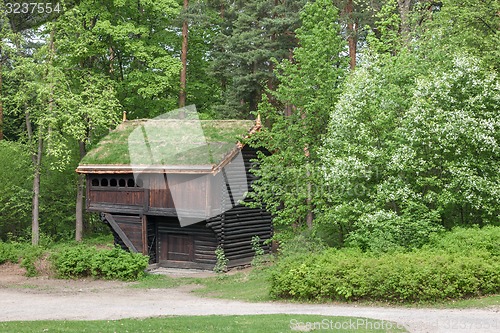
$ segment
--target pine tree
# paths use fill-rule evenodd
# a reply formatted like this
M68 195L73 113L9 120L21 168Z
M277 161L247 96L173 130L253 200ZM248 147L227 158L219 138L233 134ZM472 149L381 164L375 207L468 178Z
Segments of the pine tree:
M217 76L221 78L223 93L224 105L219 106L219 111L226 116L248 117L250 111L255 111L263 93L266 87L274 88L276 80L273 73L274 65L272 59L283 60L291 57L291 52L297 45L295 30L300 24L298 13L305 2L304 0L293 1L281 0L250 0L252 1L221 2L213 3L219 9L222 19L219 28L219 35L215 40L213 60L213 69Z

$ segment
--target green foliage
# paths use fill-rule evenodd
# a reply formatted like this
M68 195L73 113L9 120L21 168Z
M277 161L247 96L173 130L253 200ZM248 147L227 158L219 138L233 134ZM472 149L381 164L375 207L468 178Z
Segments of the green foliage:
M386 53L395 53L401 48L401 37L399 32L401 23L401 19L397 10L398 4L396 0L387 0L384 4L379 12L375 15L377 19L375 22L376 34L373 30L369 30L368 36L366 38L371 50L379 54Z
M476 226L472 228L456 227L450 232L444 232L437 234L433 234L430 239L428 244L424 248L428 250L435 249L447 252L451 254L455 253L465 255L476 252L487 252L494 257L500 258L500 227L496 226L486 226L480 229Z
M264 258L265 252L262 246L260 237L256 235L252 237L251 241L252 249L254 252L254 256L251 263L252 266L257 267L261 266L264 262Z
M173 56L179 40L172 28L173 19L179 14L180 8L176 0L144 1L139 4L133 1L124 0L119 2L106 2L82 1L78 6L67 11L58 20L58 39L60 52L65 55L62 59L65 66L73 66L81 69L70 73L75 89L92 91L92 81L97 81L96 91L104 84L102 92L112 98L89 99L100 104L122 105L131 118L153 117L175 107L178 90L176 85L181 62Z
M376 255L372 253L364 253L354 250L340 250L330 249L317 253L308 253L287 257L279 261L271 276L271 294L278 298L292 298L302 300L365 300L388 301L397 303L422 302L464 298L498 293L500 289L500 263L498 255L498 227L483 229L475 229L467 230L461 229L445 234L442 241L433 240L433 244L424 249L406 253L397 252L390 254ZM466 235L473 237L472 246L480 242L476 250L470 251L470 246L459 243ZM446 247L451 243L455 243L454 247Z
M228 260L226 256L225 257L224 249L220 246L218 246L215 251L216 259L216 263L213 269L213 271L219 274L223 273L227 271L227 266Z
M378 252L391 252L399 250L420 248L429 241L429 238L435 233L443 229L431 221L423 219L417 219L400 216L393 212L380 210L373 213L369 213L362 216L353 225L354 229L347 237L346 242L348 246L361 248L363 251Z
M382 55L369 58L349 78L339 102L331 115L328 135L324 143L323 157L326 185L333 190L324 195L326 209L319 218L321 222L341 225L346 235L351 233L350 241L365 249L387 249L400 247L413 248L423 245L432 233L445 226L495 223L498 219L498 196L500 148L498 104L500 97L498 76L478 59L465 55L456 55L438 69L426 68L420 55L402 52L396 57Z
M18 264L16 263L20 263L21 267L26 268L26 276L35 276L39 274L35 265L36 261L40 259L44 253L44 248L40 246L33 246L27 242L21 241L10 240L6 242L0 241L0 265L8 262Z
M0 264L3 264L7 262L16 263L17 263L20 257L19 251L15 244L3 242L0 242Z
M281 232L276 234L274 238L278 241L279 247L278 249L280 258L293 256L304 253L313 253L320 252L326 249L327 247L321 239L313 234L309 231L305 231L299 232Z
M498 46L500 43L500 34L498 28L500 25L500 17L498 14L500 10L500 3L496 1L452 0L441 0L439 10L435 10L431 19L427 20L419 33L422 43L428 44L430 49L434 49L438 51L438 57L446 59L448 54L453 54L459 52L464 52L479 58L483 59L486 66L497 71L500 69L500 50Z
M248 1L234 1L212 2L213 8L223 16L209 28L218 32L213 39L214 46L211 54L211 65L213 74L220 79L222 97L224 104L217 107L217 112L226 117L248 117L250 112L256 110L266 86L273 86L277 83L273 73L274 66L270 60L274 58L280 61L289 57L292 49L298 45L294 33L300 24L299 12L306 1L302 0L289 1L259 0L250 0Z
M0 240L7 240L6 236L10 233L17 236L21 235L30 224L31 182L31 162L25 145L19 143L6 141L0 141Z
M41 258L44 253L44 251L42 247L38 246L32 246L28 251L24 251L20 266L26 269L26 276L32 277L38 275L38 271L35 265L36 261Z
M140 254L135 254L125 251L118 247L111 249L105 249L99 250L95 247L80 245L60 249L52 255L51 259L59 277L64 278L77 278L90 276L96 278L129 280L136 280L144 275L144 271L148 264L149 258Z
M323 1L309 2L301 11L302 27L296 31L300 47L295 48L293 60L285 60L277 65L275 72L280 83L276 91L263 96L263 101L258 108L265 124L271 125L253 136L251 144L257 147L264 147L273 153L269 156L259 155L260 167L253 172L261 178L252 183L255 193L251 193L258 203L265 206L275 217L273 222L277 225L304 224L306 215L313 210L315 205L321 205L322 185L323 181L317 171L319 158L318 151L322 137L325 133L329 112L337 100L341 85L347 66L347 59L343 53L346 45L340 34L340 27L338 23L338 12L331 1Z

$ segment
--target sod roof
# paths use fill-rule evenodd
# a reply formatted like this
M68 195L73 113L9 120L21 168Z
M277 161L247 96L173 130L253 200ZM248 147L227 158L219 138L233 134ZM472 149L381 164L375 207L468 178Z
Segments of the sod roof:
M121 124L104 138L83 158L77 171L88 170L90 165L98 169L111 171L115 167L149 167L176 166L180 169L198 166L206 169L211 168L220 163L237 149L237 142L243 139L254 126L254 122L247 120L178 120L165 119L161 120L139 120L127 121Z

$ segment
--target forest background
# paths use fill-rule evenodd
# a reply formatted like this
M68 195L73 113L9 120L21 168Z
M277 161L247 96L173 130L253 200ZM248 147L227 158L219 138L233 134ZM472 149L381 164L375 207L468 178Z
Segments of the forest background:
M500 3L495 0L292 0L101 0L48 1L31 13L14 13L7 0L0 4L0 239L31 239L34 245L44 238L69 239L104 230L97 216L84 213L84 179L73 172L83 155L119 122L124 111L129 119L152 118L183 105L196 104L202 119L254 119L259 113L265 126L248 144L265 147L274 154L261 159L261 167L255 171L261 178L254 186L256 205L265 205L275 216L274 222L281 235L306 233L333 247L354 246L369 251L422 247L434 233L457 226L499 225L500 203L500 87L498 76L500 53Z

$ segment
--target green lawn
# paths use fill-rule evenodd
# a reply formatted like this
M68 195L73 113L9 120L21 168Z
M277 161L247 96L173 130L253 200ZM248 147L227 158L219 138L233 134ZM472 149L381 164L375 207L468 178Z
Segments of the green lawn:
M21 332L25 333L38 332L73 332L77 333L86 332L137 332L180 333L186 332L207 333L247 333L264 332L268 333L279 332L310 332L329 331L362 333L373 332L387 333L398 332L408 332L395 323L361 318L345 317L334 317L311 315L255 315L253 316L186 316L140 319L128 319L113 321L42 321L20 322L6 322L0 323L0 332Z
M271 300L269 293L268 270L264 269L255 269L252 271L239 272L234 274L226 274L214 277L202 278L174 278L163 275L148 275L132 285L133 288L139 288L162 289L191 284L202 286L202 288L198 288L193 292L201 296L216 298L244 300L244 301L257 302L267 301Z

